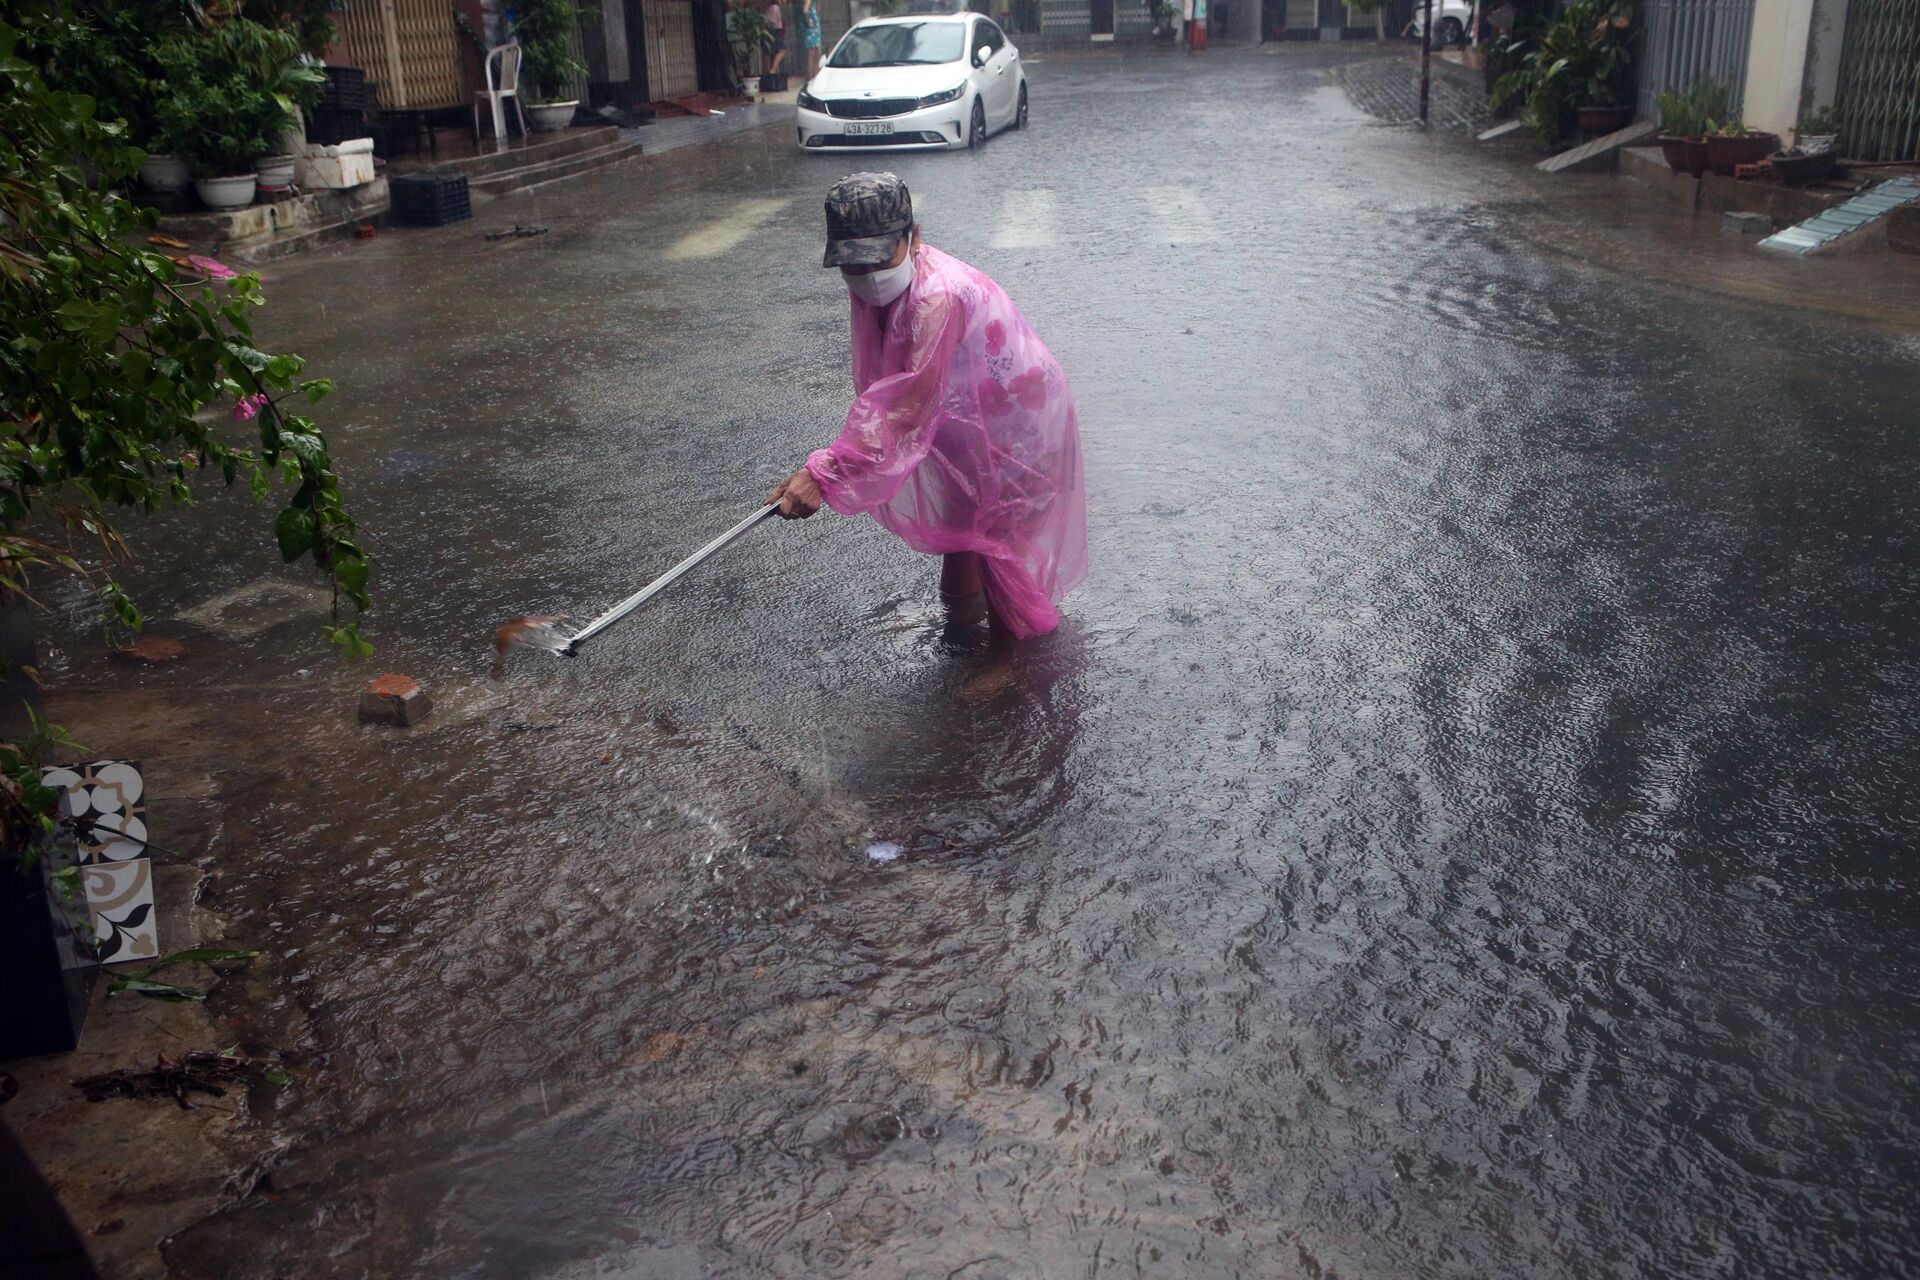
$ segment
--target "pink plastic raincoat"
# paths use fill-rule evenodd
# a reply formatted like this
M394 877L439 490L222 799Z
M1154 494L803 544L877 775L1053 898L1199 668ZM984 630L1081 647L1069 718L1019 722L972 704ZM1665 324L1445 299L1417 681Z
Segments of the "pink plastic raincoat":
M1086 576L1085 507L1074 403L1065 375L1002 289L984 274L924 244L908 292L885 309L852 299L852 359L856 397L837 442L808 456L807 466L832 508L846 514L867 512L921 553L980 552L984 586L994 612L1019 638L1049 632L1059 623L1056 603Z

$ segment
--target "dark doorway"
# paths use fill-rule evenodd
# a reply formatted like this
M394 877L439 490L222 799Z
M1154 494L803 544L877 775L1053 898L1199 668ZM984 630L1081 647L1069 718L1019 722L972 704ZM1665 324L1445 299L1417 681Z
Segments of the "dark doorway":
M698 88L703 92L731 93L737 85L725 36L724 19L724 5L721 0L693 0L691 16Z
M622 0L622 5L630 68L630 102L621 105L639 105L648 101L651 93L647 70L644 10L644 0Z
M1114 0L1091 0L1091 32L1094 37L1112 37L1115 31Z

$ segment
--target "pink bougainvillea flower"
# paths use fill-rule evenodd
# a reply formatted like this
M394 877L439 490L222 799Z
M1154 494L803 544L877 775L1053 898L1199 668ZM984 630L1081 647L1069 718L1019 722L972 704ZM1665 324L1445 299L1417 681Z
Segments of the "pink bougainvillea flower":
M270 398L264 393L258 393L239 398L232 411L232 420L236 422L250 420L256 417L260 410L268 404Z
M187 260L190 265L212 278L225 280L235 278L239 273L213 258L202 255L189 255Z

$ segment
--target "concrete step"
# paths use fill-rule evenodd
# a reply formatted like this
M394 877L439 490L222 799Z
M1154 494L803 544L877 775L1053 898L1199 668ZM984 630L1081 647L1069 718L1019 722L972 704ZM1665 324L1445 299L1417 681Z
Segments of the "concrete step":
M617 131L608 131L616 133L616 140L610 145L561 157L548 163L507 170L478 179L470 179L470 190L496 196L539 186L619 163L642 154L641 143L617 140Z
M225 255L239 262L258 264L292 256L332 242L357 237L363 222L384 228L390 221L389 210L383 207L351 218L294 232L282 232L233 243L226 248Z
M317 190L277 201L258 203L236 210L220 212L210 211L163 215L159 220L158 230L197 245L249 244L278 235L289 235L384 210L389 204L387 181L382 177L362 186L343 190Z
M485 142L475 154L440 157L408 157L404 165L388 167L389 175L424 169L451 169L467 174L471 185L477 185L478 180L498 173L546 164L573 155L605 147L619 140L619 130L610 125L568 129L556 134L538 134L529 142L518 142L500 150L494 150Z

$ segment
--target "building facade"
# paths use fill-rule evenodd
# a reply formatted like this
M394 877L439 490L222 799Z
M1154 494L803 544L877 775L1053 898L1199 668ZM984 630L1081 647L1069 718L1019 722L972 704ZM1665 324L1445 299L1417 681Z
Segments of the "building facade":
M1920 0L1755 0L1739 95L1744 119L1750 126L1788 137L1805 111L1830 106L1838 118L1844 154L1862 160L1920 160Z
M1920 160L1920 0L1643 0L1643 42L1638 63L1638 114L1658 120L1658 94L1710 76L1727 87L1745 125L1790 139L1806 112L1829 107L1837 117L1844 154L1860 160Z

